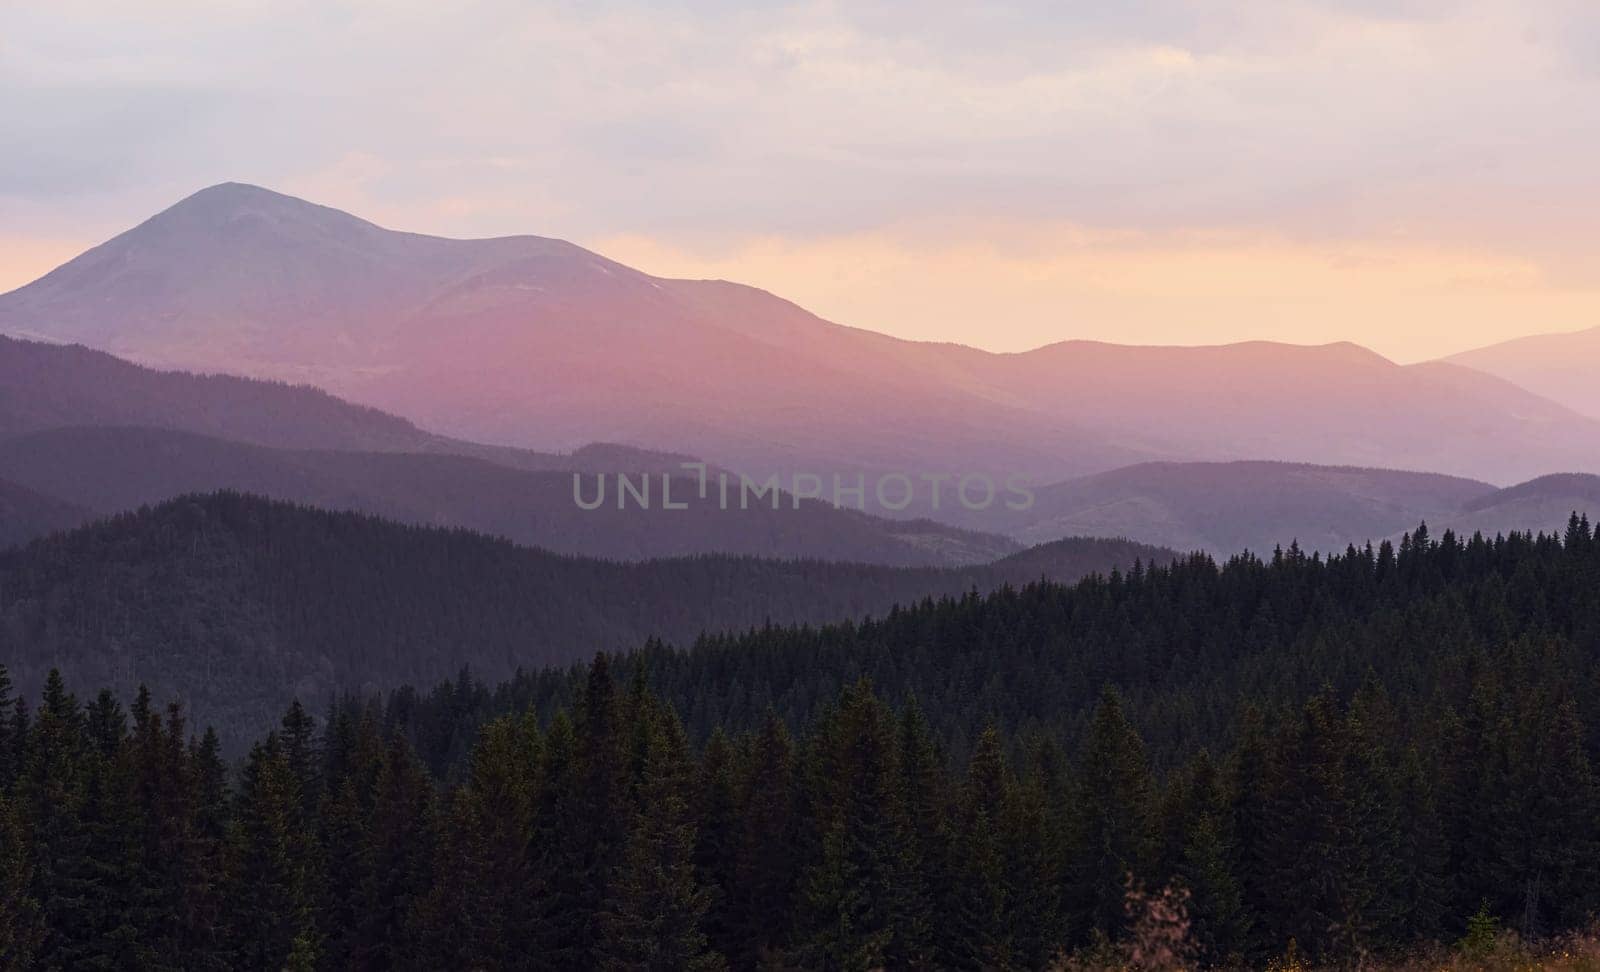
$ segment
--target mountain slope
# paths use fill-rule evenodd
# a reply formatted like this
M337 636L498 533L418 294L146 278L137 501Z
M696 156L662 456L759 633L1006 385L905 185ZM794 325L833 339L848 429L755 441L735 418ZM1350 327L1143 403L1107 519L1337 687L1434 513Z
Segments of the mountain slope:
M41 536L81 524L92 515L88 510L0 478L0 548L10 547Z
M1260 341L1213 347L1129 347L1086 342L1069 342L1018 355L1002 367L986 364L990 380L1028 406L1058 414L1094 414L1101 430L1140 436L1147 449L1214 459L1267 459L1307 463L1430 470L1500 483L1560 470L1600 470L1600 459L1584 453L1588 443L1600 442L1600 425L1502 380L1443 362L1401 366L1348 342L1307 348Z
M1558 470L1600 471L1600 421L1585 418L1504 381L1450 364L1399 365L1350 344L1306 348L1260 342L1219 347L1144 348L1071 341L1020 354L992 354L960 346L909 342L824 321L779 297L734 283L655 278L564 242L536 237L454 240L389 231L343 213L257 188L230 184L207 189L0 300L0 330L87 342L146 361L314 382L346 397L394 411L447 434L548 449L601 439L686 452L752 472L977 472L1049 482L1153 459L1266 459L1436 470L1504 483Z
M1448 361L1506 379L1592 418L1600 418L1600 382L1595 378L1600 366L1600 326L1575 332L1537 335L1513 340L1451 356Z
M1031 510L1003 514L990 525L1028 544L1069 535L1121 536L1183 550L1201 550L1225 556L1247 548L1259 554L1296 540L1304 549L1341 552L1351 543L1358 546L1451 514L1470 501L1494 493L1494 487L1478 481L1427 473L1252 461L1225 463L1148 463L1069 481L1038 489Z
M1573 513L1588 517L1591 523L1600 522L1600 476L1584 474L1554 474L1481 496L1451 515L1428 521L1430 529L1437 535L1447 528L1464 537L1480 532L1489 537L1533 530L1546 530L1565 523Z
M650 509L631 499L622 510L615 471L636 456L595 447L572 456L577 465L619 463L606 472L581 474L581 495L592 502L603 476L607 501L594 510L575 503L573 470L519 470L477 458L458 455L274 449L163 429L109 427L58 429L0 441L0 476L106 515L192 493L230 489L329 509L361 511L413 524L461 527L562 553L625 560L707 553L849 561L904 566L940 566L988 562L1017 550L1016 542L926 521L891 521L809 500L798 507L785 495L777 508L757 498L742 508L736 495L724 510L713 491L702 501L697 482L675 467L670 497L684 509L665 509L660 475L651 476Z
M934 570L713 556L624 564L559 556L462 531L434 530L226 493L185 497L0 554L0 654L23 691L35 691L49 666L60 666L74 684L109 685L126 692L145 681L159 698L182 698L200 722L260 731L294 694L318 706L339 689L373 690L446 678L466 664L485 677L502 677L521 667L564 664L603 649L635 647L652 635L683 644L704 631L740 630L769 623L809 624L873 614L929 596L955 595L1045 573L1064 580L1164 553L1111 540L1061 544L1042 555L1054 568L1030 561L1011 567Z
M827 336L811 348L763 334L761 317L730 323L684 293L700 286L658 280L564 242L535 237L453 240L392 232L339 212L253 187L227 184L202 191L0 300L0 330L87 343L146 362L313 382L344 396L400 412L443 433L549 449L600 439L692 451L712 445L712 458L765 470L822 462L840 468L941 464L954 457L995 468L1011 463L1067 471L1141 458L1070 422L1029 414L923 380L918 371L846 354L865 332L808 323L800 331ZM766 315L778 301L764 295L755 302Z
M352 405L311 387L225 376L155 371L85 347L54 345L0 337L0 438L70 425L137 424L180 429L271 445L331 448L421 448L434 438L405 420L368 407Z

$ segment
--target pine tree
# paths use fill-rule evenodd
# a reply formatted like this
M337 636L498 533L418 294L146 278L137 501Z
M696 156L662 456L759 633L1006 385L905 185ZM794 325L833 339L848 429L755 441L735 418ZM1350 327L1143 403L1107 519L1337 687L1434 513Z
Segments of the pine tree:
M1600 902L1596 879L1600 879L1600 839L1596 829L1600 814L1593 777L1583 743L1583 730L1573 702L1566 700L1527 720L1533 732L1523 762L1522 811L1509 828L1505 839L1519 867L1522 905L1517 924L1524 935L1535 938L1580 923Z
M371 862L367 853L370 808L365 806L356 774L352 773L329 785L335 788L325 796L318 820L324 881L317 914L321 954L331 967L347 967L354 961L353 956L358 945L358 934L363 918L364 894Z
M533 924L537 919L524 896L531 880L530 838L534 831L544 745L536 720L531 717L500 720L484 733L473 755L469 787L474 798L472 807L479 834L476 840L484 864L474 883L482 902L477 908L477 922L498 942L493 960L501 963L531 950L536 939Z
M388 967L403 963L413 943L412 910L424 894L430 880L433 790L425 771L404 739L396 734L391 741L378 782L364 849L365 880L361 890L362 904L352 959L355 964L371 967Z
M1350 775L1350 741L1334 702L1325 694L1310 700L1296 721L1281 733L1273 761L1274 781L1270 791L1265 842L1269 866L1266 889L1276 904L1267 919L1283 940L1292 938L1311 956L1350 954L1370 945L1372 886L1367 868L1369 857L1360 825L1359 805Z
M292 953L304 951L315 936L307 863L297 856L303 845L293 826L299 814L299 796L292 773L273 734L253 748L247 760L236 801L228 854L228 873L225 896L233 967L246 969L277 970L284 966Z
M1409 747L1403 756L1398 771L1395 805L1400 831L1391 878L1393 883L1385 892L1403 902L1398 928L1391 930L1390 937L1394 942L1435 941L1444 937L1450 899L1450 884L1447 873L1448 845L1435 797L1433 781L1428 776L1423 759L1415 747Z
M279 738L284 758L300 795L300 819L296 825L304 832L311 833L311 823L321 799L321 779L318 771L319 759L316 750L314 721L296 698L281 719Z
M448 806L435 816L436 830L430 842L434 850L430 884L411 911L409 960L427 968L454 969L505 968L512 964L506 946L512 931L500 920L505 901L490 894L480 879L489 872L489 862L484 839L487 828L478 807L478 796L465 786L448 795Z
M901 871L904 844L896 786L894 725L886 707L864 680L845 690L831 722L823 728L812 777L822 789L817 819L823 838L823 859L814 865L806 883L801 919L803 930L797 953L805 963L849 969L864 961L874 968L883 962L904 905ZM840 882L847 879L852 886L845 890Z
M1244 959L1262 963L1282 949L1282 940L1271 925L1277 905L1268 890L1273 864L1269 856L1273 783L1264 718L1255 706L1246 706L1241 715L1237 741L1228 761L1224 794L1228 804L1225 828L1231 842L1231 870L1239 880L1243 910L1240 923L1245 930Z
M227 771L221 757L220 741L215 731L208 727L198 743L191 741L188 757L193 814L190 835L191 846L186 857L189 864L183 876L183 911L179 934L178 949L192 968L208 970L227 968L226 925L223 914L229 826Z
M589 853L581 843L591 831L580 817L579 789L581 782L578 744L571 720L563 710L554 716L545 735L542 782L534 808L532 833L528 849L530 879L525 895L525 908L533 916L528 925L535 936L535 945L529 953L539 959L542 968L557 969L580 967L584 964L588 929Z
M30 827L34 854L31 897L42 906L46 934L35 953L40 967L65 966L93 953L95 919L91 901L98 893L89 856L91 834L83 814L91 750L77 700L67 692L58 670L48 674L38 714L26 735L26 764L16 786L15 814Z
M1242 890L1234 869L1235 853L1232 845L1228 806L1219 775L1208 754L1203 750L1188 764L1183 775L1183 791L1174 860L1165 871L1175 883L1189 892L1188 909L1194 936L1205 958L1220 965L1235 955L1241 955L1246 943L1247 923Z
M607 655L599 652L591 664L580 706L577 728L578 756L577 763L578 785L571 823L576 827L577 845L584 857L577 873L575 914L584 927L579 943L598 943L602 934L598 924L601 906L607 897L607 882L619 860L630 811L626 765L625 730ZM585 965L594 962L593 954L585 957ZM579 944L586 953L593 946L589 944Z
M1005 808L1011 797L1012 783L1000 747L998 734L992 725L980 735L970 759L959 810L960 825L954 885L949 889L953 902L941 952L944 962L955 968L989 969L1007 967L1011 961L1011 943L1006 920L1009 888L1003 834Z
M694 816L698 823L694 858L697 881L710 897L703 925L712 948L721 955L737 952L732 904L728 896L735 882L739 811L736 785L733 747L726 734L719 729L713 732L702 753L693 790Z
M749 763L741 788L743 795L734 872L734 890L728 897L733 910L730 917L737 939L745 945L741 954L728 956L736 967L749 967L767 959L786 946L799 882L798 827L796 755L790 733L775 711L769 708L752 746Z
M901 710L898 736L899 798L905 826L905 858L901 865L904 906L889 953L893 966L926 969L939 963L941 940L949 938L951 902L957 892L951 858L952 835L947 792L948 784L939 755L919 703L913 695Z
M1124 716L1120 695L1107 687L1094 711L1075 773L1070 812L1070 852L1066 863L1064 896L1074 936L1082 943L1095 933L1116 941L1125 927L1123 899L1130 878L1138 880L1147 868L1153 844L1150 783L1142 741Z
M31 967L45 936L42 908L33 891L32 880L34 871L31 848L26 830L6 796L4 788L0 786L0 963L9 968L22 969Z
M1042 968L1060 947L1059 860L1050 853L1053 848L1050 830L1046 783L1035 771L1016 783L1004 806L1001 844L1006 878L1006 926L1013 963L1022 968Z
M695 829L689 801L693 778L684 733L675 716L669 714L649 737L639 802L630 824L626 844L601 915L602 941L599 947L600 969L664 972L681 969L709 972L726 967L722 957L710 949L702 924L711 896L696 878L694 862Z

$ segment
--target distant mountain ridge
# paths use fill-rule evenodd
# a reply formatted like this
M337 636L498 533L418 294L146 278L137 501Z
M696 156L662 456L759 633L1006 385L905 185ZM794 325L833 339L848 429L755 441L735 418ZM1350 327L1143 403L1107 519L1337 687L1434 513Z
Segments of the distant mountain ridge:
M0 439L68 427L140 426L171 429L271 447L297 449L333 449L466 455L521 469L677 470L687 456L593 442L564 455L467 442L424 431L408 420L371 407L353 404L312 386L223 374L156 370L86 347L0 337Z
M960 346L909 342L824 321L783 299L736 283L655 278L565 242L529 236L462 241L390 231L341 212L254 187L227 184L202 191L0 300L0 330L86 342L142 361L310 381L341 395L407 416L445 434L549 450L600 440L688 453L753 473L882 471L1022 474L1041 484L1151 460L1265 459L1371 467L1424 468L1503 484L1558 470L1600 471L1600 424L1500 379L1449 363L1401 366L1351 344L1304 347L1258 342L1217 347L1141 348L1072 341L1018 354L994 354Z
M1503 502L1514 505L1479 511L1495 488L1483 481L1426 473L1271 462L1144 463L1034 488L1034 506L1015 512L998 505L976 514L947 499L935 522L870 516L817 503L796 511L718 511L579 511L571 499L571 472L688 475L688 455L597 443L563 454L490 446L435 435L391 414L344 402L316 389L240 378L153 371L89 349L0 338L0 474L33 498L0 515L0 533L8 544L177 494L230 488L328 508L363 511L411 523L465 527L566 553L629 560L712 552L781 557L801 556L908 566L982 563L1032 544L1073 536L1120 536L1177 550L1205 550L1219 556L1297 541L1307 549L1335 550L1397 534L1423 520L1463 532L1537 528L1590 505L1586 492ZM1589 482L1576 476L1536 481L1544 484ZM1343 353L1358 362L1369 355L1353 346ZM674 495L696 492L685 482Z
M1002 513L987 525L1026 543L1075 534L1125 536L1182 550L1201 550L1224 557L1248 549L1260 555L1295 541L1304 549L1337 552L1457 513L1473 501L1496 492L1489 483L1429 473L1256 461L1223 463L1147 463L1041 487L1031 510Z
M651 476L653 506L618 502L617 472L631 475L637 453L595 446L569 456L576 469L522 469L456 454L276 449L165 429L102 427L58 429L0 440L0 475L89 511L110 515L186 494L229 489L328 509L364 512L412 524L466 528L559 553L620 561L714 553L782 558L808 558L899 566L953 566L991 562L1021 548L1010 539L923 520L888 520L809 499L796 507L790 495L722 508L714 492L701 500L697 481L676 465ZM592 501L602 477L609 483L608 501L591 510L580 508L574 498L574 473L581 475L584 498ZM674 509L663 509L662 475L672 476Z
M1573 513L1585 517L1592 523L1600 523L1600 476L1589 474L1552 474L1484 495L1469 503L1460 512L1428 521L1436 536L1446 528L1465 536L1477 531L1489 536L1549 528L1565 522Z
M1538 390L1541 395L1592 418L1600 417L1600 326L1572 332L1533 335L1453 355L1444 360L1506 379L1524 387Z

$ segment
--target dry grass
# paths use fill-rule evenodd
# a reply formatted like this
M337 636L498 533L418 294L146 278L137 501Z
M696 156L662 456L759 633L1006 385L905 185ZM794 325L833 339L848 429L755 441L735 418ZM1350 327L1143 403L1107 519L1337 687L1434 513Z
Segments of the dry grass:
M1503 930L1484 913L1474 919L1468 935L1454 946L1439 946L1400 960L1378 960L1359 956L1338 964L1318 964L1306 960L1291 941L1283 954L1266 965L1267 972L1321 972L1347 968L1367 972L1569 972L1600 972L1600 922L1580 932L1532 943L1522 941L1515 932ZM1058 959L1051 972L1176 972L1200 969L1187 915L1187 894L1169 889L1151 894L1130 886L1126 900L1130 935L1121 943L1102 942L1092 948Z
M1522 972L1526 970L1551 970L1555 972L1600 972L1600 925L1587 930L1540 943L1523 943L1513 932L1500 933L1487 947L1477 948L1462 946L1398 963L1368 966L1398 972Z

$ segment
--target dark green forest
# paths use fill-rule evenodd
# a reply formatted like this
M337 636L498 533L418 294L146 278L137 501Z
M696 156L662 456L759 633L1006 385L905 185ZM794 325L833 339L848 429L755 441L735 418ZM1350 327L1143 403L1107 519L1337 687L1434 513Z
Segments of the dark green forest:
M1535 941L1587 924L1600 903L1600 803L1591 769L1600 739L1600 540L1576 517L1563 536L1431 539L1423 529L1399 544L1322 559L1290 550L1218 565L1203 557L1084 580L917 603L870 623L757 631L676 650L659 644L487 687L468 673L429 690L346 696L315 717L298 703L233 766L220 739L141 693L125 707L108 691L83 702L54 674L31 705L4 693L0 773L0 952L12 966L48 968L822 968L1045 968L1062 957L1110 954L1149 918L1138 906L1170 888L1181 902L1189 960L1207 966L1261 966L1287 951L1333 965L1371 964L1498 922Z
M812 624L887 612L895 604L1049 577L1068 579L1172 552L1127 541L1075 538L1037 547L991 564L956 569L914 568L718 555L629 563L558 555L472 532L418 527L353 513L328 511L231 492L182 497L0 553L0 655L21 690L36 694L53 666L75 685L111 688L127 699L144 683L158 699L181 701L195 719L217 726L231 754L265 732L294 697L319 710L341 691L384 692L404 684L431 684L468 665L483 679L509 679L516 671L585 660L598 650L632 649L652 636L686 645L706 631L737 631L770 624Z

